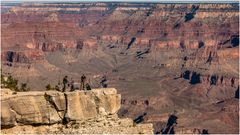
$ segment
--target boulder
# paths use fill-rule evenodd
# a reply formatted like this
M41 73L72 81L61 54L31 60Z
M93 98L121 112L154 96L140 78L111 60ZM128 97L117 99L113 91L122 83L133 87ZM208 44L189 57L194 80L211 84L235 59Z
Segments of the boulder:
M96 116L97 116L97 108L94 97L92 96L87 95L88 92L84 92L79 91L75 92L66 92L65 94L67 98L67 116L65 116L70 118L70 120L79 120L92 118Z
M68 117L72 120L78 120L87 119L95 117L98 117L99 115L106 114L106 115L113 114L117 113L117 112L120 108L120 94L117 94L117 93L116 89L112 88L106 88L104 89L94 89L90 92L88 91L84 92L80 91L72 92L66 92L65 94L67 98L67 113ZM105 113L102 112L103 108L105 111Z
M48 98L48 101L55 107L57 111L65 111L66 109L66 99L64 94L60 92L53 91L49 91L45 93L45 98Z
M98 103L98 107L100 107L104 108L107 114L113 114L118 113L116 112L120 109L121 95L119 94L117 94L117 90L113 88L107 88L103 89L94 89L93 92L95 95L97 100L96 102Z

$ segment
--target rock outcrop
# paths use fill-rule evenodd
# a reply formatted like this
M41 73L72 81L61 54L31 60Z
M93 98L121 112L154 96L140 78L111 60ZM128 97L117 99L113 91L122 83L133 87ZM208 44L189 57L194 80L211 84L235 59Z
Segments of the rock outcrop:
M120 102L121 98L120 94L117 94L117 90L113 88L107 88L105 89L94 89L90 91L81 91L67 92L63 93L55 91L35 92L20 92L14 95L10 90L6 89L1 90L2 94L1 101L2 105L1 114L1 127L3 133L14 133L15 129L19 129L17 131L22 131L20 130L27 126L30 127L35 125L39 125L42 128L47 125L54 125L58 127L63 127L63 124L68 125L75 126L75 131L69 131L65 129L65 133L102 133L105 131L103 129L109 126L110 128L109 133L120 133L128 131L134 133L152 133L152 129L151 124L146 125L145 130L138 127L144 127L144 125L134 126L132 119L119 119L116 114L120 108ZM63 133L54 128L50 131L53 133ZM87 130L83 130L84 128L88 129L93 127L97 128L97 131ZM39 128L33 127L33 131L28 131L25 133L33 133ZM113 130L114 126L123 129L123 131ZM83 127L75 123L82 123ZM129 128L129 130L124 131L124 128ZM76 129L76 126L79 126L79 130Z

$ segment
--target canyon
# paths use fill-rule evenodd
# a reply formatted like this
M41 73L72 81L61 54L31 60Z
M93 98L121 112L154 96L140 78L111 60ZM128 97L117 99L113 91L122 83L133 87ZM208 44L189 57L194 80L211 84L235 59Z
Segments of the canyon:
M86 74L88 83L94 88L102 87L100 82L104 82L106 86L116 88L121 95L121 107L117 115L122 118L130 118L134 119L146 113L143 123L153 123L154 133L159 133L163 129L170 114L174 113L178 117L177 124L174 129L176 133L197 132L207 129L209 133L239 133L239 127L239 55L239 7L238 3L223 4L219 3L207 4L171 4L149 3L100 3L22 3L12 5L8 3L2 4L1 23L1 68L4 75L12 75L21 82L28 84L32 91L44 91L46 84L56 85L61 82L63 77L66 75L79 82L81 74Z

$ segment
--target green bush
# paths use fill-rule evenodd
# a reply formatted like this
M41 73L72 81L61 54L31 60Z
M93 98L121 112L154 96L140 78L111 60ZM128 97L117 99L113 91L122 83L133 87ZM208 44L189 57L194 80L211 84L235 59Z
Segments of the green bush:
M18 80L13 78L12 76L8 76L6 83L5 81L6 85L5 83L6 87L7 88L8 88L15 91L19 91L18 84Z
M31 88L27 87L27 83L21 83L20 91L30 91L30 89Z
M18 87L18 80L13 78L11 75L6 78L8 79L5 79L5 77L2 73L2 69L1 72L1 88L9 88L11 90L19 92L22 91L30 91L30 89L31 88L27 87L27 83L21 83L20 90Z
M1 84L4 85L5 84L4 77L1 73Z

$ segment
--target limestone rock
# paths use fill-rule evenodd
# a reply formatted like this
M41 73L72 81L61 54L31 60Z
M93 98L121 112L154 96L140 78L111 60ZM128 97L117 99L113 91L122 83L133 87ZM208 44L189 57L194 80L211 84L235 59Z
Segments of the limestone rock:
M12 91L9 89L1 88L0 97L4 97L11 96L13 92L14 91Z
M67 98L67 113L68 117L72 120L76 120L87 119L95 117L99 115L102 115L103 112L101 111L100 113L99 108L104 108L106 114L115 114L120 108L120 96L121 95L117 94L116 89L112 88L107 88L105 89L94 89L90 92L83 92L79 91L73 92L67 92L65 93Z
M65 93L67 98L67 113L68 117L72 120L77 120L93 118L93 117L97 116L97 111L94 97L86 95L86 93L85 92L81 92L77 91L78 92L67 92Z
M100 107L99 108L98 110L100 115L107 115L107 114L104 108Z
M105 133L109 134L126 133L132 133L136 134L143 133L153 133L153 128L151 124L145 124L135 125L132 119L124 118L126 119L118 119L117 112L120 108L120 104L121 96L117 94L117 90L113 88L107 88L105 89L94 89L90 91L81 91L67 92L63 93L55 91L35 92L19 92L15 95L9 94L4 94L1 99L2 104L1 115L1 126L2 128L1 133L9 133L13 134L20 133L51 133L82 134L100 134ZM65 126L61 123L67 118L70 120ZM35 127L33 126L37 124L42 126Z
M22 124L49 124L58 123L62 122L63 118L66 117L70 118L70 120L81 120L88 119L96 117L103 115L114 114L119 110L120 106L120 96L114 88L109 88L107 89L97 89L90 91L79 91L69 92L63 93L55 91L37 92L20 92L16 95L8 94L4 94L1 99L2 105L1 118L2 126L13 126L17 123ZM6 90L1 92L9 91L11 91Z
M117 90L113 88L107 88L103 90L101 89L95 89L94 88L93 93L96 94L97 99L96 99L99 106L99 107L103 107L108 114L113 114L117 113L117 112L120 108L121 99L121 95L119 94L117 94Z
M45 98L47 97L49 98L49 102L51 102L51 103L57 110L58 111L62 111L66 110L66 100L64 94L60 92L53 91L49 91L45 93Z
M16 125L16 115L12 110L7 102L1 102L1 107L3 108L4 106L4 109L0 109L1 113L1 126L4 127L12 127Z
M4 113L1 113L1 117L3 118L7 117L13 119L15 118L16 122L23 124L50 124L59 122L61 119L58 114L57 112L45 98L44 93L45 92L19 92L19 93L10 97L1 99L2 103L2 112L6 112L11 111L15 112L16 116L12 113L8 114ZM3 125L7 125L7 123L2 122ZM9 116L6 115L11 115Z

